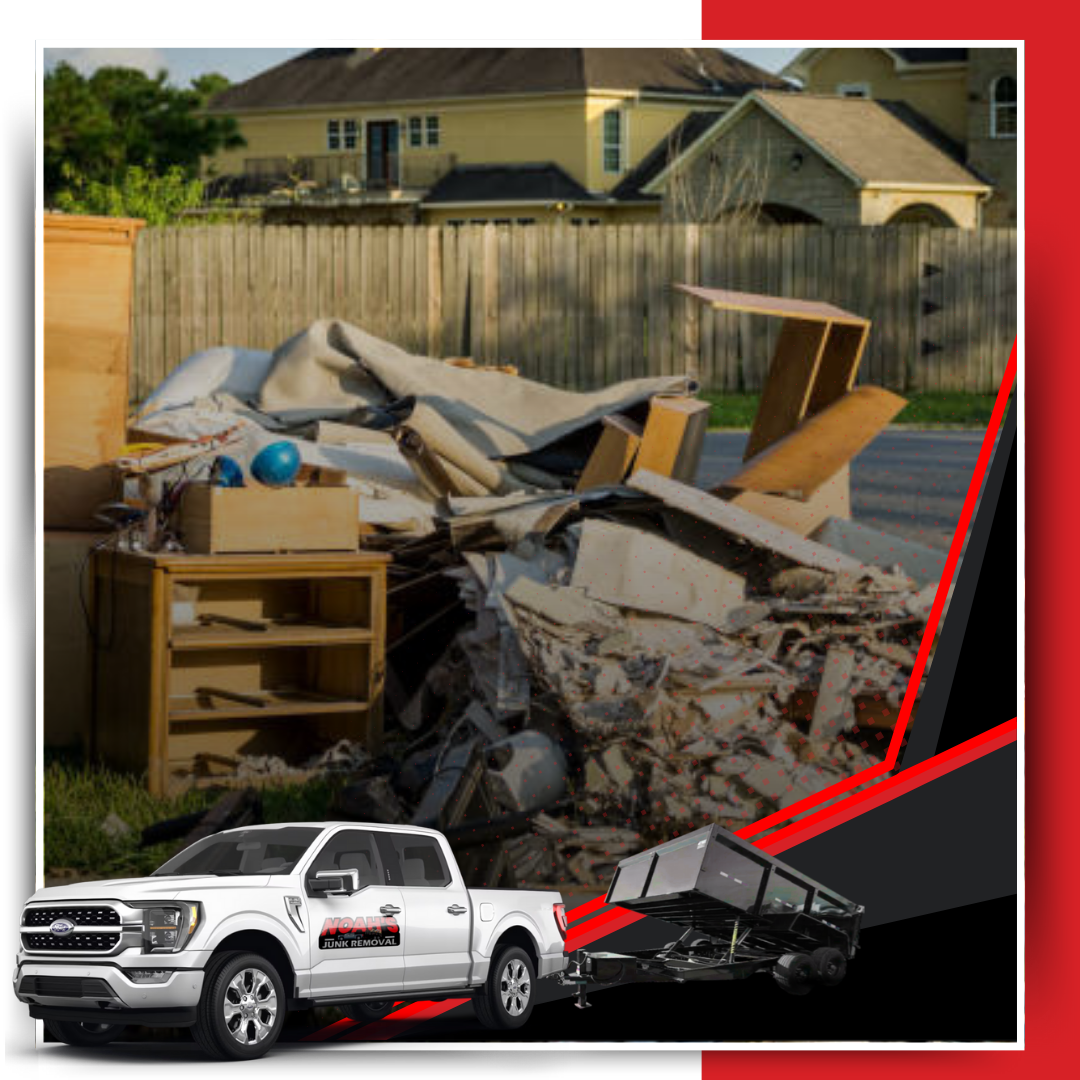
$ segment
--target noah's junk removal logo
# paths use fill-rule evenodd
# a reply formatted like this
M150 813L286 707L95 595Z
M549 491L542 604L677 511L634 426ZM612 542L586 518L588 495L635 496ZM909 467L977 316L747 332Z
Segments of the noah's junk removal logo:
M373 947L387 947L401 945L399 923L394 918L377 916L376 917L340 918L326 918L320 934L319 949Z

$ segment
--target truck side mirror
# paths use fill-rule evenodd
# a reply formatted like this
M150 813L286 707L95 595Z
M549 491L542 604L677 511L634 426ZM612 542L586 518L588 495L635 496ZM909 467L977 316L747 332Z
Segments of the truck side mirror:
M316 872L313 877L308 879L308 885L311 892L327 895L340 894L351 895L359 890L359 875L357 869L330 869Z

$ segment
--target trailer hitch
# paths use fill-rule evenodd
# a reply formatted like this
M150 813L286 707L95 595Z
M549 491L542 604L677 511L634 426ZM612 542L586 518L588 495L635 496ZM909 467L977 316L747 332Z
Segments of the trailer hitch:
M576 1008L584 1009L592 1006L587 1000L588 971L591 966L591 958L582 950L576 950L570 956L568 967L564 972L560 973L559 980L560 985L576 987L576 999L574 1003Z

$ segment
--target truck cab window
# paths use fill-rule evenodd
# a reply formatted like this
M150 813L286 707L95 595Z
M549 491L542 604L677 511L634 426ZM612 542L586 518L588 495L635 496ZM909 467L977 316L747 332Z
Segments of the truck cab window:
M378 840L384 863L389 869L389 883L410 887L443 887L451 883L451 876L437 841L432 837L418 834L396 833L379 833Z
M359 889L378 884L389 884L383 878L371 832L362 830L345 830L332 836L314 859L306 874L309 882L319 870L356 870Z

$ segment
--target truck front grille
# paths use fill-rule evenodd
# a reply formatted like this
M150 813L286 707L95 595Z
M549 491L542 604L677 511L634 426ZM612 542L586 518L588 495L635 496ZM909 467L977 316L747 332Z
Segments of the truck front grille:
M82 998L93 999L111 999L115 997L105 980L98 978L87 978L60 976L37 976L25 976L19 987L19 993L29 996Z
M22 938L24 948L34 951L97 952L107 952L116 947L120 940L120 933L74 933L63 936L58 936L47 933L23 933Z
M58 919L65 919L76 925L100 927L114 925L120 926L121 920L120 913L115 908L106 906L69 906L65 907L29 907L24 910L22 920L23 926L49 926Z

